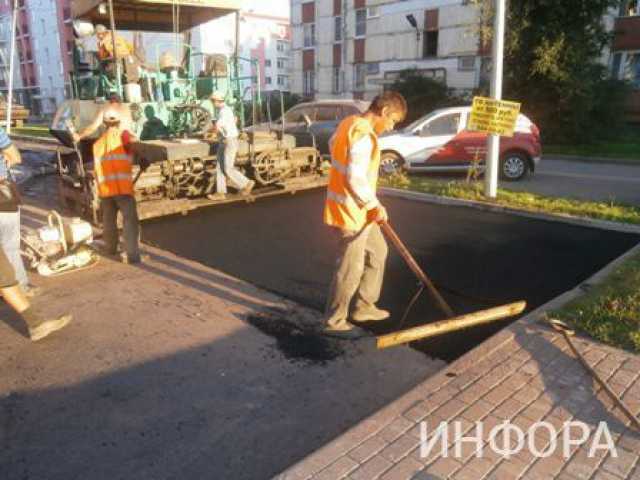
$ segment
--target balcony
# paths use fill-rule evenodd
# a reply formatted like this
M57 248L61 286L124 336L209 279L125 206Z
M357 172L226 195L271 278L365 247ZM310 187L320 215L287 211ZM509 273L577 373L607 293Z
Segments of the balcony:
M613 49L614 51L625 50L633 50L640 49L640 16L629 16L625 17L618 17L615 21L614 32Z

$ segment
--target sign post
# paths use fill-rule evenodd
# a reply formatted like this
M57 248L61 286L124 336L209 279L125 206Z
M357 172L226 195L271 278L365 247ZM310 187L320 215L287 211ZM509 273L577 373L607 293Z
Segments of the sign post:
M496 0L496 4L494 24L493 49L493 59L491 89L491 97L496 100L501 100L502 96L503 64L505 20L506 0ZM485 179L485 196L488 198L496 198L497 192L499 162L500 136L496 134L489 134L487 142L487 153Z

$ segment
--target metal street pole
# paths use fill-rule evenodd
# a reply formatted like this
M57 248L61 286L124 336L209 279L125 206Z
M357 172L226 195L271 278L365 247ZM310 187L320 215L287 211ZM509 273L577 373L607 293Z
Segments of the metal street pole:
M110 22L111 35L113 52L113 56L115 64L116 86L118 95L123 96L122 85L122 81L121 77L122 73L120 62L117 51L116 30L114 13L113 8L113 0L109 0L108 3Z
M493 51L493 59L491 89L491 98L498 100L502 100L503 65L506 0L496 0L496 4L494 24ZM489 198L496 198L497 192L499 161L500 139L499 135L489 134L487 142L487 153L485 179L485 196Z
M16 42L18 7L18 0L14 0L11 36L9 71L9 79L7 101L7 107L6 118L7 120L6 129L7 134L11 132L12 111L13 93L14 61Z

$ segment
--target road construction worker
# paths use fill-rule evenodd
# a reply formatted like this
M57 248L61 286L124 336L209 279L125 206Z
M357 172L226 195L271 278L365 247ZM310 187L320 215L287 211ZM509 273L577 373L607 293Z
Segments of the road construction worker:
M249 195L255 185L255 182L245 177L235 166L235 162L238 149L238 138L239 132L236 123L236 118L231 108L225 103L224 96L221 92L217 91L212 93L210 99L218 113L217 119L211 132L215 133L219 136L221 140L218 147L217 155L216 194L209 194L208 198L216 200L225 198L227 193L226 178L227 176L242 195Z
M0 247L0 293L4 299L10 306L25 322L28 328L29 336L32 341L37 341L66 326L73 318L69 315L64 315L57 317L52 317L43 313L40 307L31 305L16 278L14 270L4 249Z
M389 317L389 312L378 308L376 304L380 295L388 247L378 224L388 220L387 212L377 198L376 194L380 157L377 135L393 129L394 125L405 118L407 110L406 102L399 93L388 91L376 96L365 114L350 116L341 121L330 141L331 163L324 213L324 222L335 230L339 240L338 258L326 305L325 334L343 338L358 338L365 335L363 330L348 322L351 299L356 296L352 320L356 322L379 321Z
M125 59L128 57L133 55L134 51L133 45L130 42L119 35L115 34L115 37L112 36L112 32L103 25L96 25L95 30L97 41L98 52L97 53L99 60L104 61L114 59L114 51L113 38L115 38L116 55L118 59Z
M10 177L10 168L14 165L21 163L22 159L20 153L4 130L0 127L0 185L4 185L7 195L14 194L12 199L5 195L0 195L0 245L12 266L14 272L20 285L27 296L31 297L36 295L40 289L29 283L20 250L21 239L20 234L20 215L19 200L17 196L17 191Z
M94 171L102 211L103 235L107 255L116 255L118 246L117 213L119 209L123 218L124 242L126 255L121 256L124 263L139 263L141 259L139 248L139 226L132 174L133 156L129 149L130 143L137 140L133 133L125 127L127 125L124 106L117 95L112 95L109 102L100 112L98 117L105 130L93 145ZM74 142L78 143L82 138L93 134L95 122L79 134L73 134Z

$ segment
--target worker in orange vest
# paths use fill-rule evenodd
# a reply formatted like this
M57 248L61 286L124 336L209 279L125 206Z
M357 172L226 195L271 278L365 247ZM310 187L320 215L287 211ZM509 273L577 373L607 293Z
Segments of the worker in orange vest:
M334 228L339 238L339 250L337 263L327 301L325 334L342 338L358 338L365 335L363 330L348 322L349 306L355 294L356 299L351 319L356 322L379 321L389 317L389 312L376 307L381 290L388 247L378 224L388 220L387 212L378 200L376 194L380 157L377 135L390 130L407 115L407 103L400 93L387 91L374 98L368 110L364 114L349 116L340 123L330 142L331 166L324 212L324 222Z
M103 236L106 246L106 254L116 255L118 247L117 212L121 211L123 219L124 240L126 255L121 256L124 263L139 263L141 259L139 248L139 223L132 176L133 156L128 145L137 139L131 131L122 127L129 126L125 112L126 107L122 104L119 96L114 94L110 98L109 102L99 113L104 131L93 145L94 172L102 212ZM73 136L76 143L93 133L96 128L94 122L82 132Z
M103 61L114 59L114 37L115 41L116 55L118 59L125 59L133 54L134 50L133 46L129 41L107 29L104 25L96 25L95 32L96 32L98 51L98 58Z

